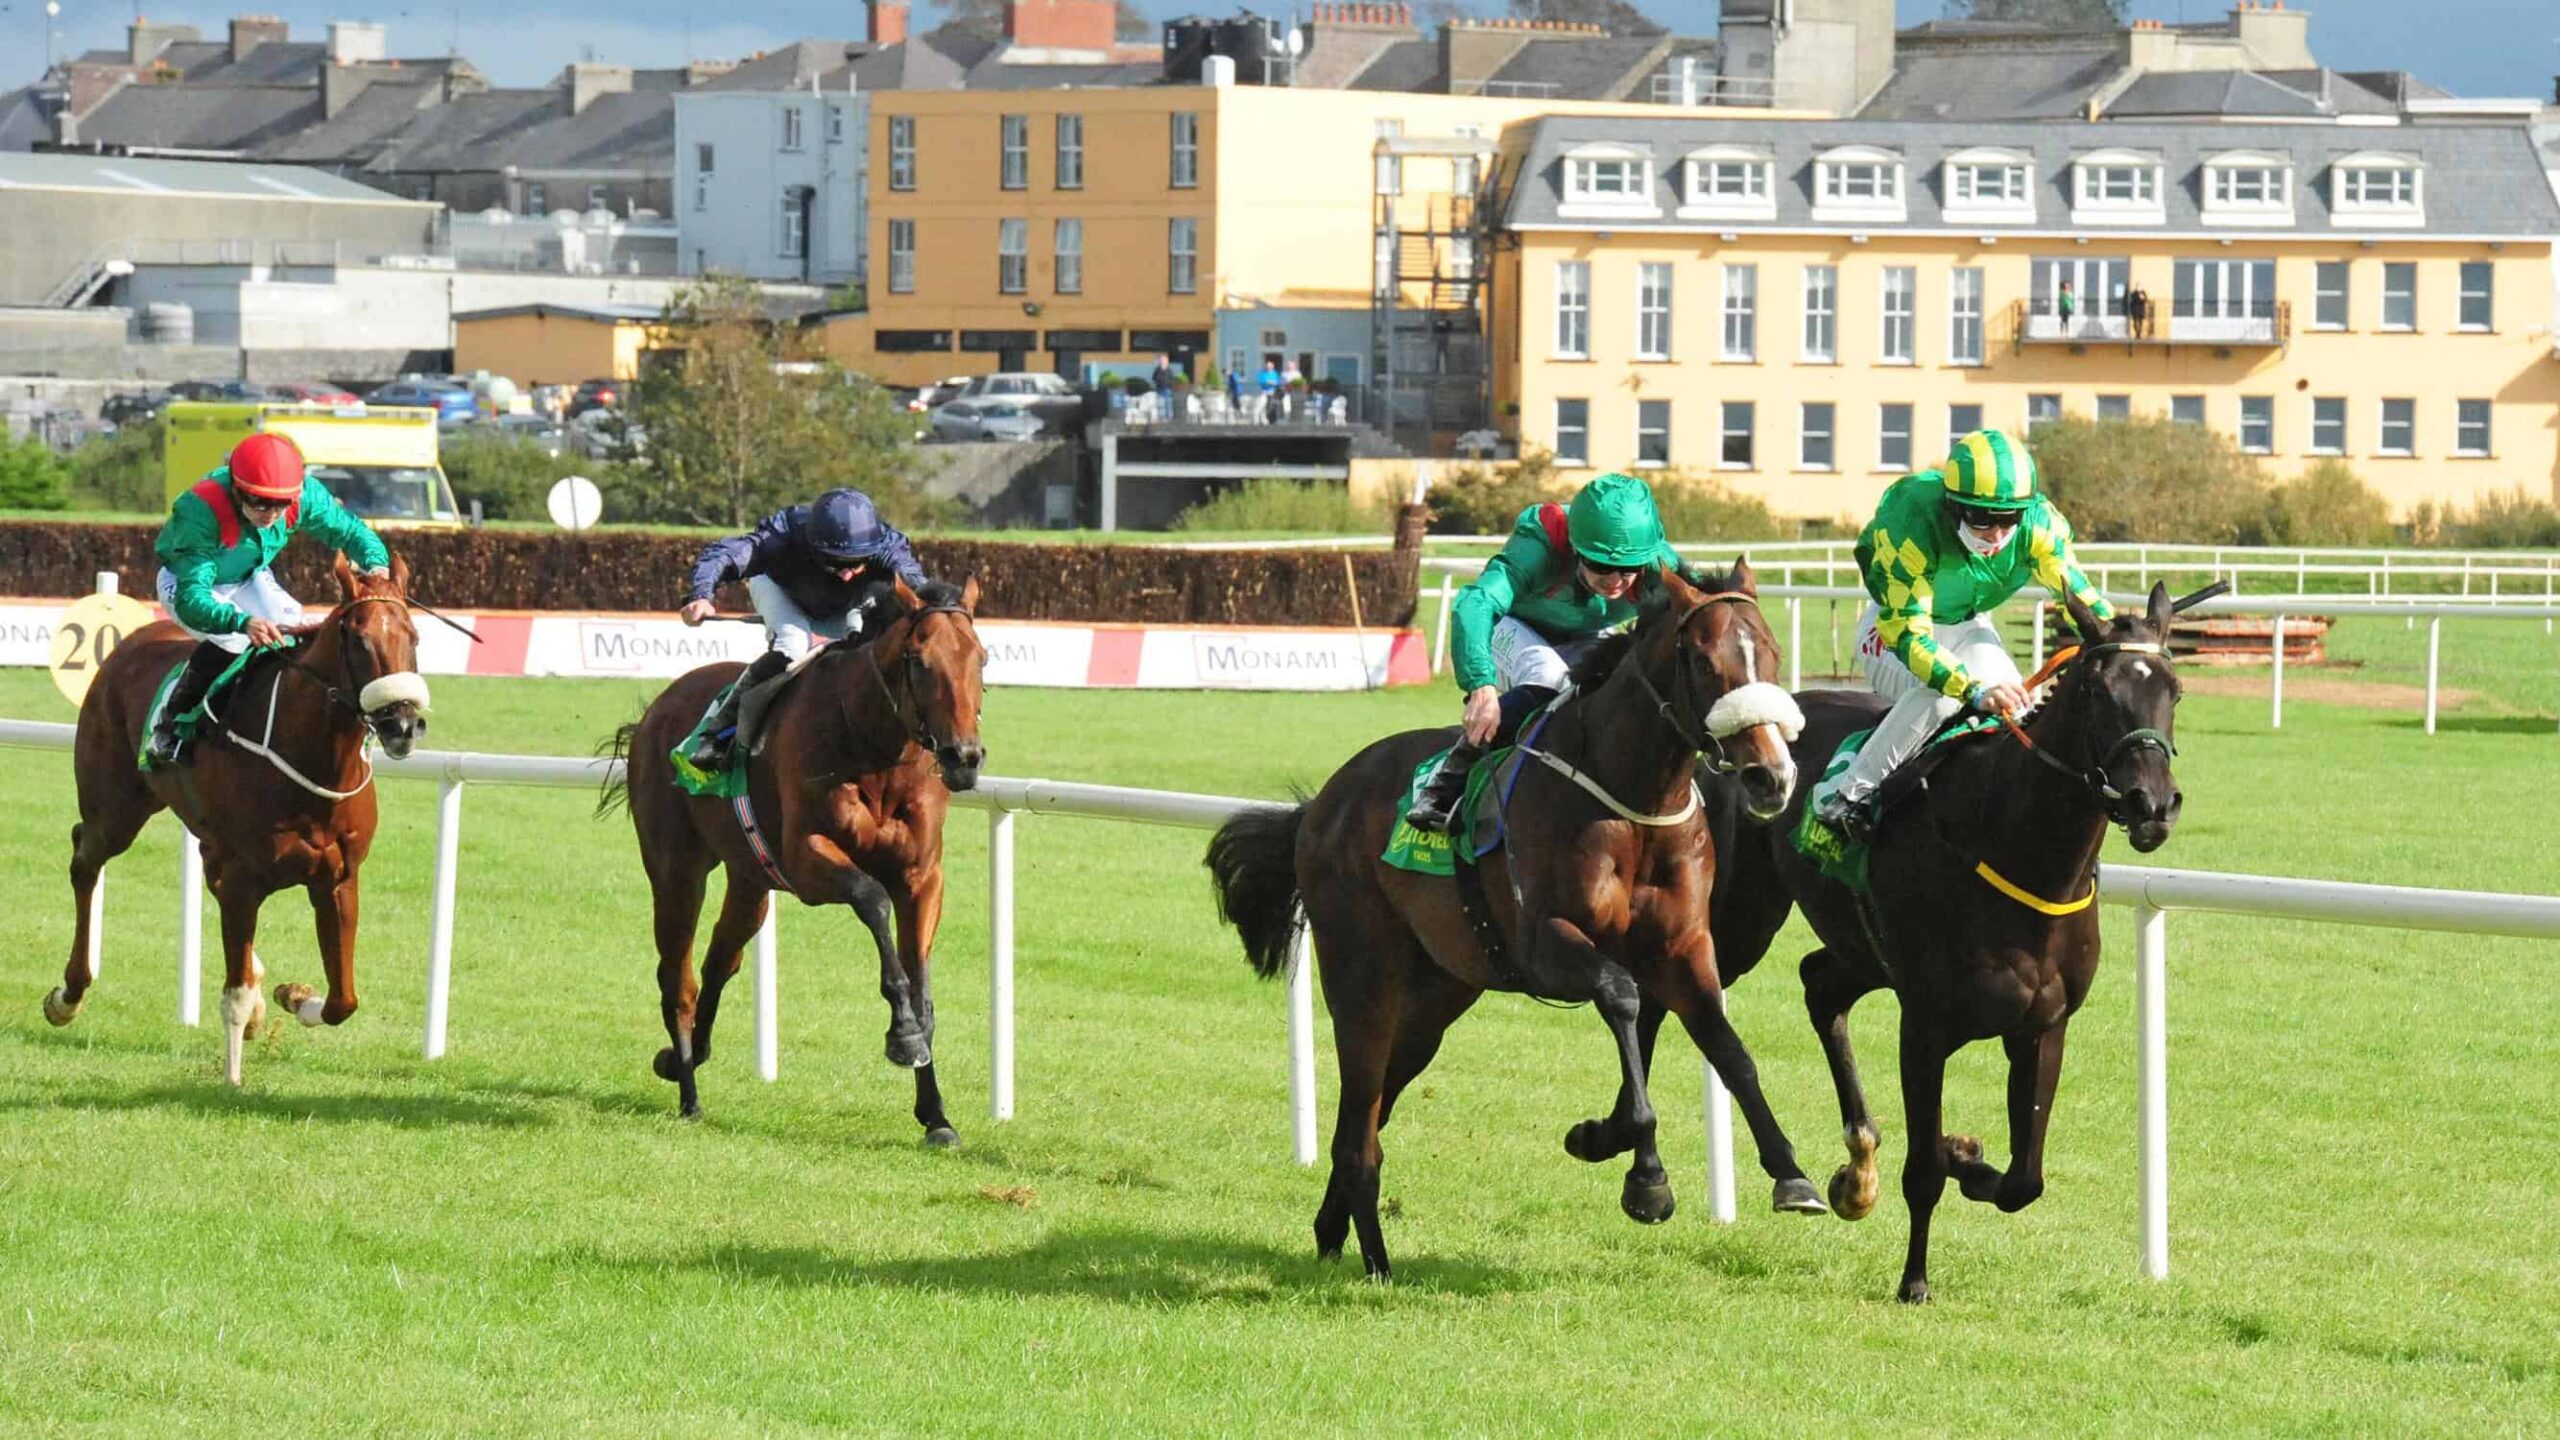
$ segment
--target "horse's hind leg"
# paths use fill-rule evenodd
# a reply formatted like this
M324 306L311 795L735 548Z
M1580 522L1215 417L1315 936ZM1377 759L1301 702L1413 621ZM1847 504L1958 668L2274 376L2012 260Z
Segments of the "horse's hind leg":
M1916 1020L1907 1008L1901 1020L1899 1058L1904 1102L1909 1133L1902 1183L1911 1226L1905 1268L1897 1298L1907 1303L1925 1303L1930 1297L1927 1269L1929 1227L1934 1208L1942 1196L1948 1174L1942 1136L1942 1096L1947 1047L1928 1022Z
M69 1025L84 1005L86 991L99 977L102 939L94 922L93 910L99 878L107 862L128 849L158 804L137 773L122 773L103 779L84 775L81 787L82 820L74 825L70 873L75 909L74 934L62 985L43 998L43 1013L51 1025Z
M689 1102L688 1116L700 1113L695 1074L711 1058L716 1017L726 985L739 971L744 948L762 926L771 899L768 888L731 870L727 875L723 905L715 923L701 969L699 990L694 1003L684 1078L680 1083Z
M1622 1211L1641 1224L1658 1224L1670 1219L1676 1207L1675 1198L1656 1146L1657 1116L1650 1102L1645 1069L1648 1059L1638 1041L1637 1026L1643 1004L1638 985L1626 971L1613 963L1604 963L1595 978L1594 1006L1616 1042L1622 1070L1622 1097L1627 1101L1624 1132L1632 1141L1633 1158L1622 1188Z
M651 866L654 938L659 960L657 976L661 995L662 1019L671 1041L653 1060L653 1073L680 1086L680 1114L690 1118L700 1113L692 1066L693 1029L697 984L693 973L691 951L707 881L708 864L679 862L666 867Z
M1382 1148L1377 1137L1384 1113L1387 1075L1394 1055L1409 971L1392 960L1398 949L1391 943L1379 943L1357 919L1318 913L1311 918L1315 950L1336 1046L1339 1089L1327 1187L1313 1226L1320 1259L1339 1258L1348 1234L1356 1228L1366 1274L1379 1282L1392 1277L1378 1212Z
M922 1027L929 1055L934 1038L935 1014L930 985L931 953L942 903L942 882L938 864L910 874L908 893L892 895L898 946L911 992L911 1002ZM929 1061L915 1069L916 1098L913 1114L924 1130L924 1144L936 1148L956 1147L961 1140L946 1116L934 1065Z
M1568 1154L1587 1163L1604 1162L1628 1151L1635 1143L1630 1119L1635 1091L1623 1083L1609 1115L1576 1123L1565 1135L1564 1146ZM1656 1042L1666 1012L1648 996L1642 1001L1637 1024L1637 1035L1642 1069L1648 1080Z
M1881 1138L1869 1110L1852 1047L1847 1016L1858 999L1880 986L1882 975L1828 949L1819 949L1805 956L1800 969L1808 1015L1824 1050L1838 1098L1849 1161L1834 1172L1829 1183L1829 1198L1834 1213L1844 1220L1857 1221L1872 1212L1881 1189L1875 1159Z
M219 907L226 973L220 1008L226 1029L225 1080L235 1088L242 1083L243 1052L248 1034L263 1021L266 1006L260 991L264 971L254 951L254 939L258 913L267 893L258 880L235 868L223 867L211 876Z

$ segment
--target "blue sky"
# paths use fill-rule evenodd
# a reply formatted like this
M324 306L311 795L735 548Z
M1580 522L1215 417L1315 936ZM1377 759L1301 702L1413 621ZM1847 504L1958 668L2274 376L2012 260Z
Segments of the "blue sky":
M443 54L459 31L460 49L503 85L537 85L591 49L597 59L645 65L667 65L687 54L734 57L803 36L857 34L863 13L857 0L771 0L752 6L719 7L715 21L689 0L620 0L605 6L458 0L346 0L339 4L237 0L232 5L147 3L144 11L155 18L196 24L210 36L220 33L228 14L250 10L278 13L315 40L328 19L368 19L388 24L395 54ZM2327 64L2344 69L2406 68L2459 94L2549 96L2560 61L2560 2L2535 0L2309 0L2314 49ZM120 45L134 5L63 0L59 42L68 50ZM13 57L1 85L32 79L38 67L13 61L43 53L42 0L0 0L0 56ZM1639 0L1657 19L1676 30L1703 31L1712 28L1715 0ZM2204 20L2225 12L2228 0L2137 0L2133 13L2146 18ZM1235 0L1138 0L1150 14L1225 13ZM1941 14L1940 0L1898 0L1905 23ZM1255 7L1285 14L1289 5L1262 0Z

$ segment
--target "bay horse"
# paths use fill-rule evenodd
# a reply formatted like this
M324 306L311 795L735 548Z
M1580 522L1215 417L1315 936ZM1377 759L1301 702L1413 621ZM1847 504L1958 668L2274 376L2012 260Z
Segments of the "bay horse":
M1669 1219L1675 1200L1653 1141L1654 1117L1638 1065L1636 1028L1644 999L1678 1015L1744 1108L1779 1210L1818 1213L1824 1206L1762 1096L1751 1057L1723 1014L1720 967L1707 921L1716 861L1692 779L1702 751L1733 777L1757 813L1774 814L1787 802L1798 770L1784 743L1800 722L1794 701L1772 681L1781 660L1746 561L1713 590L1695 588L1670 569L1632 630L1601 642L1573 670L1573 687L1523 746L1544 753L1520 768L1504 804L1508 841L1479 863L1499 951L1478 941L1453 880L1393 868L1380 859L1415 767L1456 738L1452 729L1405 732L1373 743L1340 768L1308 802L1241 813L1218 831L1207 853L1223 917L1239 930L1251 967L1268 979L1284 967L1303 908L1334 1028L1340 1089L1328 1184L1313 1226L1320 1256L1336 1259L1353 1227L1368 1276L1389 1278L1378 1210L1382 1131L1402 1090L1430 1063L1446 1030L1488 989L1594 1004L1615 1041L1628 1096L1625 1125L1638 1153L1622 1187L1621 1208L1641 1224Z
M951 793L973 788L985 756L979 732L985 653L972 621L980 590L974 577L961 586L893 587L898 609L873 640L831 643L811 655L768 712L747 773L757 836L749 836L732 801L679 789L670 753L701 720L716 693L744 669L734 662L701 666L676 680L612 740L612 754L629 761L623 779L608 783L598 814L626 801L652 891L662 1017L670 1042L653 1060L654 1074L678 1085L680 1115L699 1117L698 1071L708 1060L721 995L777 888L810 905L847 903L870 933L880 957L880 993L889 1005L886 1058L915 1072L915 1116L935 1147L959 1143L944 1111L930 1052L935 1020L928 973L941 910L943 825ZM691 952L710 872L726 871L724 897L697 982Z
M417 671L417 632L407 610L408 565L395 554L387 576L359 575L342 556L333 570L342 596L327 616L285 628L299 643L261 655L214 700L220 718L206 722L182 765L145 772L136 766L152 703L166 675L199 643L173 622L158 621L137 631L103 661L81 707L74 748L79 820L73 830L74 938L62 985L44 997L44 1015L57 1027L76 1019L100 970L89 902L104 865L128 849L150 816L166 807L202 842L205 879L219 905L225 969L226 1082L240 1085L245 1037L264 1018L263 967L253 947L258 913L271 893L297 885L313 907L327 995L299 983L279 984L275 999L305 1025L340 1025L358 1009L355 967L360 871L378 822L368 737L395 758L409 754L427 727L428 687Z
M2184 804L2172 772L2174 709L2181 692L2166 644L2176 604L2156 585L2143 612L2102 623L2074 598L2065 603L2083 644L2063 661L2049 699L2009 738L1997 732L1951 745L1914 789L1897 775L1887 790L1908 793L1880 819L1870 854L1871 900L1828 877L1792 845L1804 798L1770 824L1743 820L1745 794L1710 780L1710 805L1722 834L1713 933L1732 980L1763 958L1791 909L1801 909L1820 944L1799 965L1806 1005L1836 1085L1849 1161L1830 1178L1829 1200L1842 1220L1863 1219L1877 1203L1877 1134L1850 1045L1848 1012L1864 994L1890 988L1900 1004L1899 1061L1909 1145L1901 1183L1912 1226L1898 1299L1925 1303L1930 1218L1951 1176L1964 1196L2014 1214L2042 1195L2044 1150L2069 1021L2086 997L2100 961L2100 924L2094 903L2099 849L2112 822L2146 855L2167 842ZM1971 1041L1994 1038L2005 1047L2011 1159L2005 1171L1985 1162L1978 1138L1945 1132L1941 1104L1946 1061ZM1807 720L1794 753L1808 771L1822 770L1845 737L1877 723L1889 702L1868 691L1813 691L1799 696ZM1662 1015L1648 1010L1641 1035L1647 1055ZM1613 1155L1633 1138L1610 1132L1597 1147Z

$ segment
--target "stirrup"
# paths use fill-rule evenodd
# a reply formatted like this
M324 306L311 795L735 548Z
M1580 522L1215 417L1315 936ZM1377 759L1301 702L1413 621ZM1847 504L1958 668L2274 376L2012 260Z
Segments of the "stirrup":
M1447 834L1453 822L1455 810L1463 799L1469 766L1460 766L1444 760L1425 783L1421 792L1407 808L1406 823L1416 830L1427 833Z
M688 757L697 768L709 773L716 773L727 765L733 753L734 739L724 741L717 731L699 741Z
M184 738L173 729L155 726L145 742L146 754L155 768L174 767L183 761L187 747Z
M1858 800L1845 799L1838 790L1826 795L1815 811L1816 820L1831 827L1845 837L1861 845L1873 845L1876 820L1874 795Z

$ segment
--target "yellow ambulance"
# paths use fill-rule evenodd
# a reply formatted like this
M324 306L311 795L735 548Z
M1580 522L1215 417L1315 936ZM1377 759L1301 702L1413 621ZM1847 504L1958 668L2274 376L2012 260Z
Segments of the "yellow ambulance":
M369 521L430 525L459 525L464 521L438 458L438 412L432 408L347 406L270 402L176 402L162 411L165 499L170 502L228 459L229 451L250 432L263 430L283 434L296 442L310 470L343 506Z

